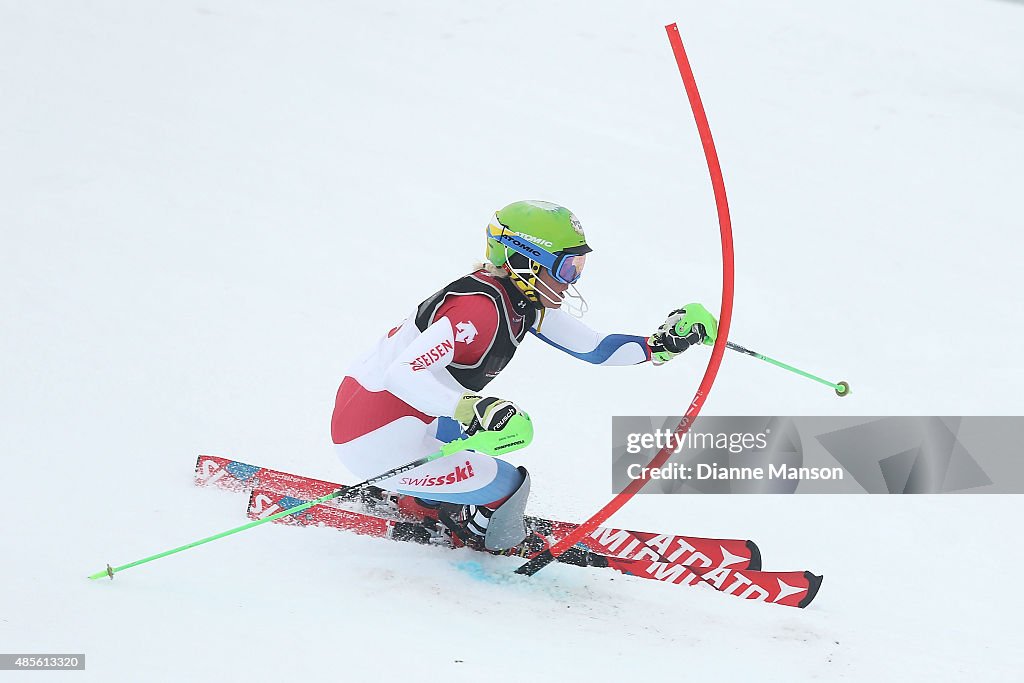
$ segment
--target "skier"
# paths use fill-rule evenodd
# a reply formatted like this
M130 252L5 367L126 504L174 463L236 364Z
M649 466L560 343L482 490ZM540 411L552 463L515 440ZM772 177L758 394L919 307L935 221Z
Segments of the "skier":
M504 369L528 332L568 355L599 365L628 365L648 362L665 363L695 344L714 344L718 321L699 303L676 309L649 337L594 332L579 320L588 306L575 287L590 251L581 224L568 209L545 201L518 201L499 210L486 228L486 262L427 298L353 365L339 387L330 430L339 459L357 478L366 479L438 450L441 445L479 430L500 430L520 408L509 400L480 393ZM530 473L503 460L468 450L433 461L379 484L395 494L387 502L407 515L440 519L451 531L454 540L497 551L514 547L527 537L523 516L530 486Z

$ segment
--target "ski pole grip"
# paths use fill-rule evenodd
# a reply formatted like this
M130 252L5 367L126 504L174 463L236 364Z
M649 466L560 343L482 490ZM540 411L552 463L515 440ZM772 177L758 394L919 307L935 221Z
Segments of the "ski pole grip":
M444 445L441 450L441 455L446 456L462 450L472 450L492 456L496 456L524 448L532 442L534 432L532 422L527 413L519 412L510 418L501 430L495 431L478 431L470 436L456 440Z

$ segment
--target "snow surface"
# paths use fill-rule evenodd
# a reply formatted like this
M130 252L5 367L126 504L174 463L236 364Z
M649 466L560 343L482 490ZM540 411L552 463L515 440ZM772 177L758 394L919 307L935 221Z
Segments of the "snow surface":
M813 569L826 577L813 608L798 611L572 567L552 567L530 580L512 575L516 560L413 547L322 530L264 527L94 583L85 575L243 522L244 498L191 487L193 458L201 451L332 479L344 476L331 451L328 428L335 389L351 359L425 297L481 257L483 226L496 208L522 197L559 201L578 213L596 250L583 283L595 328L646 334L677 304L720 299L718 226L705 164L663 25L679 21L726 173L737 242L734 341L853 385L849 400L747 357L729 355L706 405L706 414L1021 414L1024 364L1020 359L1020 192L1024 154L1024 5L978 0L869 0L855 5L817 2L460 3L197 0L191 3L109 0L86 3L0 0L0 361L4 515L0 516L0 652L87 652L86 672L35 674L42 680L415 680L609 679L1019 681L1021 665L1020 498L1004 496L641 496L613 519L617 526L757 539L768 569ZM493 391L521 402L536 420L538 443L520 458L534 473L533 513L583 519L609 498L610 415L681 413L703 373L708 353L700 350L664 368L592 368L529 340Z

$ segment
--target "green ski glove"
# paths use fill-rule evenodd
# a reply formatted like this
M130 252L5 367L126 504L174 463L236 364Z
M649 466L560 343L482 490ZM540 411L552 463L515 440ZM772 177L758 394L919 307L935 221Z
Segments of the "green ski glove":
M512 417L523 412L515 404L509 401L493 397L483 397L474 394L466 393L459 398L453 417L465 426L467 434L471 435L480 430L489 431L501 431Z
M717 319L700 303L692 303L671 312L666 320L648 340L648 345L651 349L652 361L656 364L661 364L671 360L691 346L697 344L713 345L717 337Z

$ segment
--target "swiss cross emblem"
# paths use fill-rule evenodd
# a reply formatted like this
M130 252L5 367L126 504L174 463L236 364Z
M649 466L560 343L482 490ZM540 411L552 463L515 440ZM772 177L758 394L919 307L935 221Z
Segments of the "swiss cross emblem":
M477 330L471 321L466 321L455 324L455 341L470 344L474 341L478 333Z

